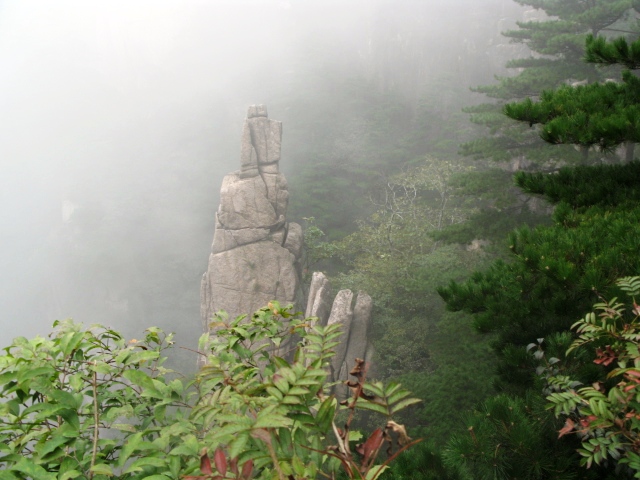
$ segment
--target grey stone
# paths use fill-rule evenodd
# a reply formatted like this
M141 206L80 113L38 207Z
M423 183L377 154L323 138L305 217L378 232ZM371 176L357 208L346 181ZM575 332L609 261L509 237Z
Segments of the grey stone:
M283 174L279 173L268 173L262 172L261 176L266 188L266 194L277 215L284 215L287 211L289 195L288 190L288 184Z
M207 270L203 276L201 288L201 312L204 330L209 331L210 318L219 310L225 310L231 318L243 314L250 314L274 299L285 305L292 303L298 311L302 301L299 268L302 251L302 232L298 225L289 226L286 221L288 190L286 179L278 170L278 162L280 158L282 127L281 122L268 119L266 107L261 104L249 107L242 133L240 158L241 170L227 175L223 180L220 193L220 203L216 217L216 228Z
M253 105L248 108L247 118L262 117L268 117L267 109L266 105L260 104L258 105Z
M262 170L259 165L264 166L264 172L278 173L278 163L281 157L282 123L274 120L268 119L266 105L256 105L249 107L242 134L240 156L241 170L239 174L240 178L248 178L257 176Z
M277 230L273 231L269 234L269 238L275 243L282 246L284 244L286 236L286 231L284 227L283 225L283 227L277 229Z
M205 332L216 332L209 324L216 311L225 310L231 318L244 314L249 315L274 299L283 304L294 304L295 311L300 310L303 296L300 278L303 253L303 232L300 224L287 222L286 217L289 196L286 178L278 169L281 150L282 123L268 119L266 106L256 105L249 107L242 133L240 157L241 169L224 177L220 193L220 204L215 217L215 231L207 271L203 276L201 286L201 314ZM371 319L372 302L369 296L360 292L353 307L353 293L349 290L341 290L332 302L329 281L321 272L314 272L305 315L316 317L321 326L339 323L343 332L331 363L331 381L346 381L356 358L372 359L373 350L368 341ZM336 388L336 394L341 398L348 396L348 388L342 384Z
M321 272L313 272L312 277L305 314L305 317L317 317L319 326L326 326L331 310L331 290L329 281L325 275Z
M371 297L363 292L359 292L355 304L353 311L353 317L349 332L348 346L345 356L345 362L350 365L355 365L355 358L366 359L369 342L369 332L371 320L372 305L373 305Z
M268 198L266 185L260 176L248 178L241 178L235 174L230 174L224 177L220 193L220 204L218 216L218 222L226 229L234 230L248 228L270 228L278 222L278 216Z
M275 164L280 161L281 157L282 122L270 120L269 127L267 134L267 155L263 163L266 163L263 167L267 164Z
M286 239L283 246L292 253L295 257L299 259L302 257L303 251L304 240L302 228L300 225L294 222L288 223L288 229Z
M266 305L269 301L278 300L284 303L295 303L298 280L294 265L295 259L289 251L270 241L265 241L237 247L232 250L210 255L208 272L215 272L214 276L209 273L203 297L212 300L213 306L208 312L207 319L219 310L225 310L231 315L249 314Z
M250 130L251 140L257 159L257 163L259 164L268 162L268 147L271 127L270 120L265 117L255 117L247 120Z
M341 325L341 329L343 333L339 339L339 343L335 348L335 355L331 360L332 373L334 371L334 380L338 380L340 377L335 377L339 372L344 361L346 352L348 347L349 335L350 328L353 315L352 307L353 293L349 290L341 290L335 297L327 324L330 325L338 323Z

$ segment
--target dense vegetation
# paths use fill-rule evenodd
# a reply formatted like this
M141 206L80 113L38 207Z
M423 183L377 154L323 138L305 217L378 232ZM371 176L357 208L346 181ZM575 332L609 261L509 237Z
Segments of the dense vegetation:
M617 278L638 273L638 164L589 166L597 161L615 162L632 158L636 137L637 81L631 73L593 67L593 63L634 68L636 46L595 36L601 31L634 29L631 2L576 4L552 2L525 2L552 15L547 20L519 23L520 30L506 33L543 56L509 63L524 70L516 77L502 78L499 86L478 90L505 101L525 99L518 103L473 107L473 121L495 119L494 138L466 143L461 152L475 157L511 160L511 167L529 169L516 175L517 186L555 206L550 225L540 218L548 210L530 197L515 196L503 186L508 173L464 162L451 151L441 153L440 159L418 155L370 194L371 214L359 221L357 230L325 250L344 263L336 279L340 286L367 288L377 300L376 331L382 376L398 375L426 401L413 427L436 442L450 438L441 458L428 444L420 450L424 465L413 456L412 465L423 472L411 478L429 478L441 467L440 478L588 478L623 477L633 471L614 460L635 447L614 447L610 457L598 447L600 431L594 426L585 436L557 436L562 424L547 408L553 369L570 372L576 382L604 381L606 374L591 349L566 357L572 337L567 331L600 297L611 298L618 293ZM445 312L434 293L436 289L455 313ZM553 358L554 368L539 365L540 358ZM541 94L539 103L525 98L560 86ZM592 442L577 453L581 438ZM585 166L557 168L573 161ZM482 336L477 337L468 329L470 322ZM585 42L589 63L583 63ZM618 77L622 82L597 82ZM474 403L475 409L458 419ZM539 132L530 126L543 123Z
M35 480L120 478L125 479L247 479L251 478L306 479L321 475L332 479L340 469L349 478L374 480L385 470L387 462L378 458L384 447L389 460L413 444L404 426L393 420L398 412L418 401L396 383L366 382L367 366L356 362L350 374L356 379L349 382L354 395L339 405L327 382L326 361L331 358L340 333L338 324L324 328L312 325L313 319L294 318L289 309L274 302L257 312L246 323L244 315L231 320L222 315L214 319L217 334L201 338L199 348L207 363L193 379L182 378L163 366L165 351L174 341L157 328L147 329L145 339L126 342L120 333L100 326L87 329L70 321L57 323L49 338L16 338L0 358L0 479L30 478ZM371 411L385 417L367 437L350 427L356 410ZM291 356L292 339L301 340ZM336 427L341 415L341 428Z
M627 0L567 1L515 0L536 14L503 34L523 49L506 65L519 73L500 77L497 84L474 89L498 102L468 106L471 124L460 109L474 102L466 92L465 76L441 76L419 89L420 77L406 78L381 60L377 78L327 68L317 74L327 88L312 100L288 99L299 106L288 112L298 155L310 148L314 153L290 175L293 216L307 223L308 267L328 269L335 288L365 289L375 300L373 337L378 359L369 376L403 384L423 401L405 415L392 404L406 392L374 383L363 386L412 436L426 441L398 457L383 478L515 479L630 478L640 471L636 390L639 377L637 279L627 277L640 274L640 163L631 161L640 135L640 84L633 70L640 66L640 43L636 40L638 3ZM309 343L292 362L238 346L249 339L258 340L260 326L276 325L267 336L276 348L282 340L278 315L266 308L246 326L222 319L223 330L209 365L190 384L174 378L160 366L161 332L150 329L144 344L127 346L116 331L88 332L64 323L51 340L17 340L2 359L3 413L7 419L0 429L8 447L1 447L9 478L75 478L114 474L128 479L143 475L242 478L258 475L315 477L320 470L331 476L342 466L348 476L381 474L373 465L382 434L399 434L377 426L356 455L350 455L349 433L338 433L338 457L317 455L330 452L330 424L338 407L330 397L322 397L320 366L336 333L329 331L306 332L303 322L293 324ZM422 59L415 35L397 51ZM208 404L213 387L229 395L217 405ZM99 436L100 428L120 430L123 440ZM338 112L347 120L337 129L329 112ZM110 387L126 380L137 387L130 391ZM368 426L372 422L365 414L353 421ZM308 106L321 108L311 120ZM628 39L603 37L627 32ZM487 137L473 123L490 128ZM308 142L300 131L314 131ZM377 401L369 409L383 414ZM255 407L256 415L240 415Z
M629 411L628 402L635 402L635 379L638 363L635 310L630 316L614 299L595 306L598 316L592 312L578 322L598 299L612 299L622 289L637 296L635 280L616 281L619 277L637 274L640 258L637 253L639 212L636 199L640 188L637 162L622 165L565 167L553 175L518 173L516 181L525 191L544 195L556 205L552 226L518 230L511 235L509 243L513 256L509 262L496 262L487 271L476 273L465 283L453 283L439 291L451 309L472 312L477 328L498 333L493 346L498 356L499 388L505 393L504 402L515 404L523 401L527 408L525 418L536 422L523 430L549 432L560 427L541 409L545 396L556 405L555 412L570 415L558 438L550 437L539 444L558 451L577 441L583 442L577 455L563 457L564 466L554 462L543 467L540 460L532 457L504 467L485 458L472 461L466 452L479 448L474 442L465 444L461 437L454 437L445 454L455 464L470 471L510 478L523 467L531 478L563 478L579 475L578 464L592 468L581 476L592 475L596 478L627 478L637 473L636 424L628 423L636 413ZM505 111L511 117L531 124L542 123L540 134L546 142L576 144L585 149L610 150L626 142L634 143L637 133L634 111L637 107L638 89L629 71L622 73L624 81L613 88L608 84L597 83L585 86L565 87L542 94L537 102L526 100L506 106ZM587 61L636 67L629 57L640 43L589 37L586 42ZM491 433L492 415L478 418L480 424L473 429L484 451L505 443ZM572 338L567 333L574 323L580 336L564 354ZM619 369L611 371L605 367L617 361ZM549 362L545 361L545 348L553 352ZM593 388L575 389L582 384L592 384ZM607 379L617 377L623 381L617 384ZM578 432L569 441L565 435ZM456 451L466 455L450 457ZM580 426L574 429L574 417ZM520 448L511 443L514 452Z

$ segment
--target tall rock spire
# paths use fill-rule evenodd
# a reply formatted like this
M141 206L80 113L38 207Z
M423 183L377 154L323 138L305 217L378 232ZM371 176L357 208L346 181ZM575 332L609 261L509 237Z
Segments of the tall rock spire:
M209 332L209 321L218 310L225 310L231 318L243 314L250 314L275 299L284 304L294 303L299 310L302 299L302 292L300 280L300 261L302 253L302 230L299 224L287 222L288 190L286 179L279 171L282 131L282 123L268 118L266 107L262 104L249 107L242 134L240 158L242 169L224 176L220 193L220 204L216 214L214 238L207 271L203 276L201 287L201 314L204 330Z

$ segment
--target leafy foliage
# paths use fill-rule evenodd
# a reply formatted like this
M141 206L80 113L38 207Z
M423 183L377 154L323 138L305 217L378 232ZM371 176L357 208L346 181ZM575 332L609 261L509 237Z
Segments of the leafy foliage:
M16 339L0 359L0 467L0 478L69 479L118 477L123 478L179 479L315 478L321 472L332 478L342 464L349 477L374 480L397 454L415 443L409 439L403 426L392 419L404 408L419 401L397 384L386 385L365 382L366 366L362 363L352 372L358 380L350 384L355 395L349 405L339 406L325 382L327 374L325 367L340 334L336 325L320 327L311 319L297 318L275 301L246 320L245 315L229 321L223 313L214 320L216 335L202 337L200 346L208 361L193 380L185 381L163 367L163 352L173 341L156 328L148 329L144 340L127 342L119 333L99 326L86 330L70 321L58 322L50 339ZM350 420L342 431L335 426L337 411L348 410L352 418L356 407L383 413L385 423L368 437L361 446L350 447L362 434L349 430ZM389 458L383 463L377 461L383 445L388 445Z
M56 329L49 339L38 337L32 340L17 338L0 359L0 383L2 387L0 409L0 460L4 478L95 478L117 474L122 478L138 478L152 474L160 464L177 478L184 466L181 458L170 452L181 442L176 434L158 437L160 426L182 417L184 385L179 379L170 380L166 377L170 372L162 367L161 352L172 343L172 338L155 329L148 329L144 340L127 342L115 331L100 327L84 331L80 325L65 321L54 324ZM166 412L172 406L173 413Z
M516 184L528 192L536 194L544 194L551 202L570 204L574 209L582 211L591 206L614 207L623 204L631 205L640 201L640 162L631 162L621 165L578 166L573 168L563 168L552 175L541 173L530 173L518 172L515 176Z
M587 148L596 146L602 151L612 151L618 146L626 142L638 143L640 127L640 112L638 105L638 98L640 90L640 81L630 72L637 67L640 48L640 39L630 43L623 37L612 40L590 35L586 38L586 59L590 64L623 65L629 69L623 72L621 83L613 81L574 87L566 86L550 91L543 91L539 101L535 102L528 98L523 101L506 105L504 109L507 116L533 125L541 124L540 136L548 143L557 144L572 143Z
M581 463L589 468L594 464L600 465L610 461L626 465L634 472L636 478L640 476L640 420L637 410L640 400L640 352L640 309L635 299L640 293L640 277L628 277L616 281L617 286L633 299L628 306L614 299L596 303L593 310L572 326L579 335L567 351L585 350L588 345L597 346L593 363L605 367L614 366L608 372L602 371L603 378L589 386L578 388L581 383L567 376L553 376L547 382L557 390L547 397L556 416L566 417L565 425L560 431L560 437L572 433L577 433L582 445L578 452L582 457Z
M539 102L535 102L528 98L521 102L508 104L504 108L505 114L511 118L532 124L543 124L540 135L543 140L552 144L563 144L570 143L587 147L597 146L603 151L611 151L624 142L637 142L640 138L640 111L636 101L640 90L640 81L628 71L623 74L623 82L619 84L614 82L596 83L583 86L565 86L553 91L545 91L541 94Z
M486 259L482 249L475 250L437 240L434 236L448 225L460 225L474 209L468 206L464 197L459 194L454 179L471 169L455 162L425 157L421 165L390 178L372 197L378 211L359 223L359 230L335 244L337 253L352 270L336 277L340 287L366 290L375 300L375 309L373 335L377 356L376 373L383 378L399 379L413 390L424 402L417 412L402 419L418 433L436 441L445 441L453 427L452 422L460 409L471 406L491 391L492 354L487 346L487 341L471 330L466 316L446 313L435 289L443 279L461 279L472 265L478 265Z

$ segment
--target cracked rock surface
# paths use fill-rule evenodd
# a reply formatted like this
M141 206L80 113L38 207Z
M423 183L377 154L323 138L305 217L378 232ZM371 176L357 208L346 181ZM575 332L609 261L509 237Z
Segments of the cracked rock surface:
M286 178L279 171L282 131L282 122L269 119L264 105L254 105L249 108L241 139L240 159L241 169L224 177L220 193L220 203L215 220L216 227L207 271L203 276L201 286L201 314L204 331L209 331L209 322L216 311L225 310L231 318L243 314L250 314L275 299L284 305L292 303L299 309L302 297L300 263L302 252L302 229L298 224L285 221L289 195Z

